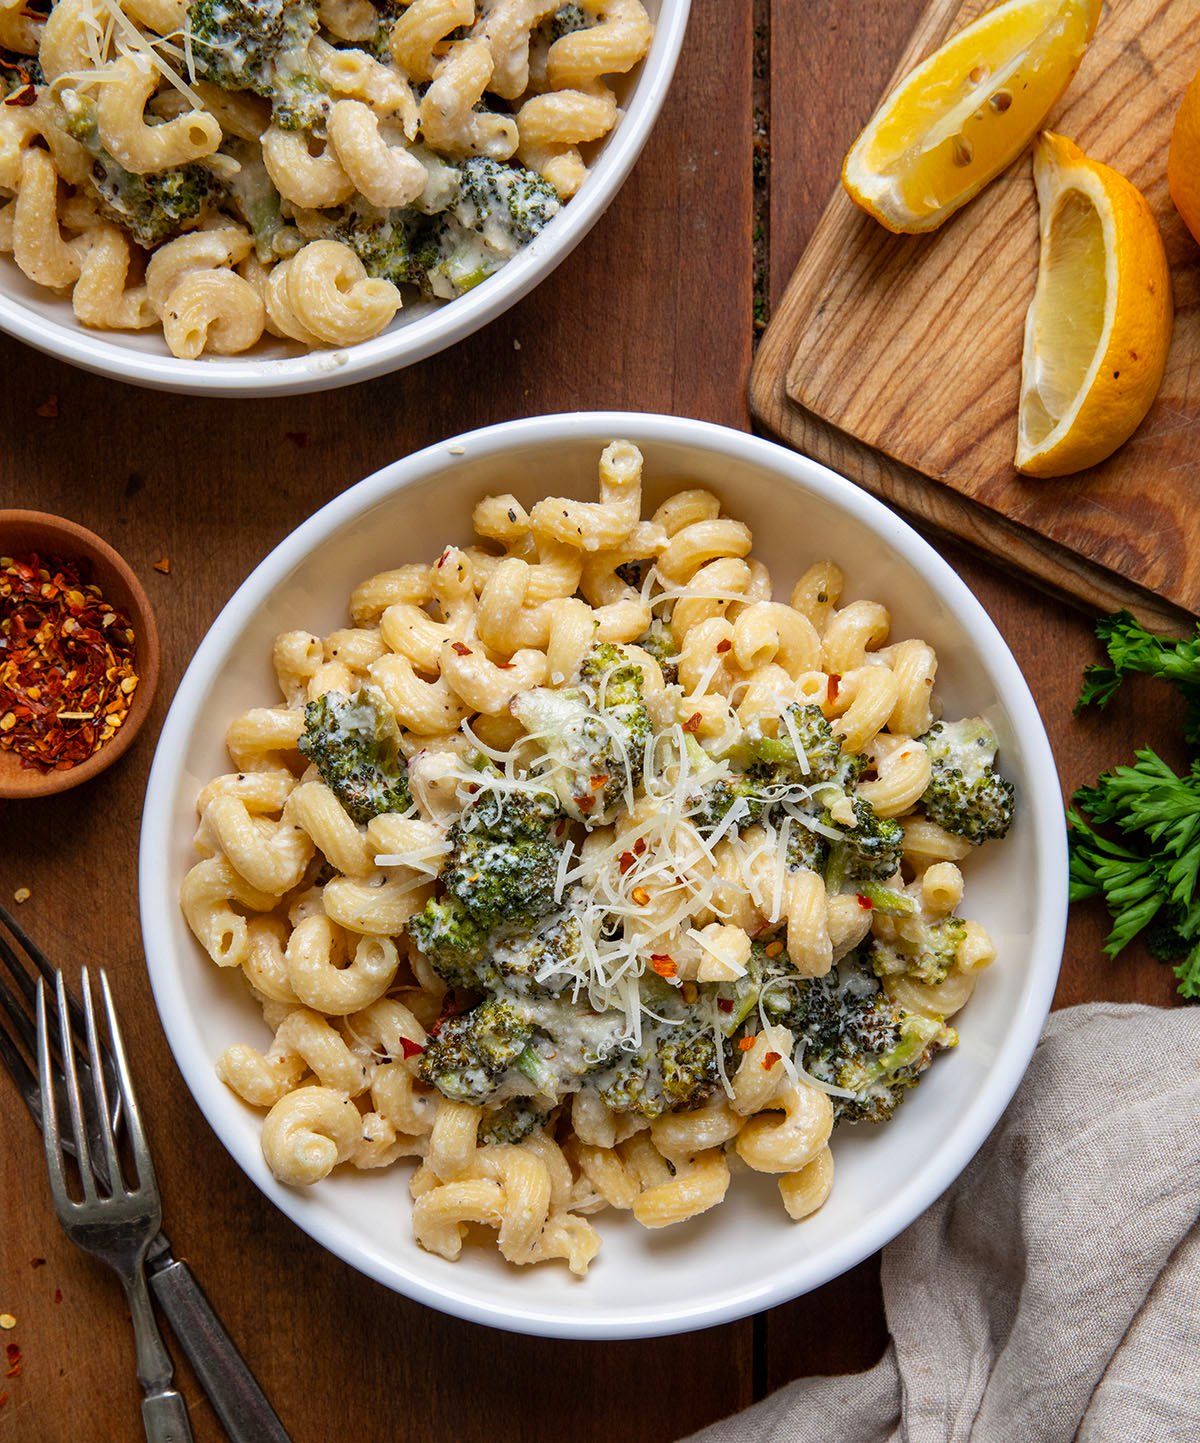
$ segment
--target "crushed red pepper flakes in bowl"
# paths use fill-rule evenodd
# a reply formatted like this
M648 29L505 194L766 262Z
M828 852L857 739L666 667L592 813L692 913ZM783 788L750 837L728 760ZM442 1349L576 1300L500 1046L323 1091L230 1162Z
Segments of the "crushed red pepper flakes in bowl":
M89 582L77 564L64 558L29 554L0 557L0 749L13 752L24 766L44 773L76 767L97 752L123 725L139 680L134 664L135 634L127 615L106 600L99 587Z
M150 603L132 568L107 542L76 522L41 511L0 511L0 798L27 799L52 795L88 781L125 754L148 717L159 675L159 637Z

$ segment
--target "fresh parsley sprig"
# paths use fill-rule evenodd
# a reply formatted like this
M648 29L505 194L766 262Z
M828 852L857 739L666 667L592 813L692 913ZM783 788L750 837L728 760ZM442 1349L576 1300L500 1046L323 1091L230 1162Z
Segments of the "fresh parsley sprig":
M1161 960L1173 962L1181 996L1200 998L1200 755L1180 775L1149 747L1136 751L1134 763L1100 775L1093 787L1081 787L1072 797L1078 811L1069 812L1070 900L1102 895L1114 923L1104 950L1114 957L1143 930L1148 949ZM1101 621L1096 629L1108 652L1110 664L1087 667L1076 711L1089 705L1106 706L1128 674L1137 672L1171 682L1189 706L1183 735L1192 751L1200 751L1200 625L1192 639L1172 640L1149 633L1125 610ZM1120 842L1095 830L1099 825L1121 833Z

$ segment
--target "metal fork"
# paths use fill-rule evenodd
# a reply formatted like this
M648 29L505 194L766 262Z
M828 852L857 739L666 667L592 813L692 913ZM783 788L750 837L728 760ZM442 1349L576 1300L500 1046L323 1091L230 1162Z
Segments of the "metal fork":
M174 1257L167 1237L160 1230L150 1243L146 1257L150 1287L232 1443L290 1443L289 1436L215 1312L187 1263ZM41 1087L34 1070L37 1060L35 1017L38 978L57 989L56 973L48 958L4 907L0 905L0 1059L38 1126L42 1126ZM85 1013L67 992L68 1014L77 1051L77 1075L84 1088L92 1087ZM115 1133L121 1109L115 1058L100 1039L101 1068L108 1092L110 1125ZM107 1186L107 1161L94 1109L87 1109L88 1151L93 1172ZM51 1050L54 1055L53 1084L60 1111L68 1107L57 1029L51 1029ZM63 1152L75 1156L73 1132L61 1136Z
M112 1055L137 1181L131 1185L124 1177L114 1133L87 968L80 976L93 1098L91 1107L80 1089L66 988L61 973L56 973L59 1045L72 1131L73 1150L83 1194L81 1201L70 1196L58 1115L44 979L37 984L37 1038L41 1106L46 1156L54 1205L68 1239L108 1264L118 1275L125 1290L135 1333L138 1377L143 1389L142 1417L148 1443L190 1443L193 1437L184 1401L172 1386L173 1366L154 1317L145 1276L146 1253L161 1224L160 1196L106 974L101 970L100 979ZM105 1168L93 1167L88 1137L93 1128L99 1140Z

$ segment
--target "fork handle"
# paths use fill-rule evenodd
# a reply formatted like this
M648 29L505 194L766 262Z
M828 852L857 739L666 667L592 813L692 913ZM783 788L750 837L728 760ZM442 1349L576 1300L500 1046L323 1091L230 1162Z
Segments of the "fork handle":
M143 1398L141 1410L147 1443L193 1443L193 1436L184 1400L172 1387Z
M153 1293L232 1443L292 1443L288 1434L186 1262L174 1261L149 1273Z

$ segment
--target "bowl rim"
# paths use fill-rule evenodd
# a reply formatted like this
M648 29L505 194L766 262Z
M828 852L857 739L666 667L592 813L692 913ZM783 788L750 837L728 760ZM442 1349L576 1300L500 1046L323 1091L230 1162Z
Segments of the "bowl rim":
M61 538L54 542L55 548L62 544L62 555L90 561L101 560L120 577L132 600L130 621L134 625L138 686L121 729L86 760L66 770L43 773L22 770L17 776L31 779L19 786L0 779L0 800L25 800L58 795L86 783L112 765L132 746L149 715L157 689L160 669L160 642L153 607L134 569L108 541L79 523L52 513L23 509L0 509L0 541L6 527L20 526L45 532L48 537Z
M931 545L883 503L828 468L762 438L705 421L639 412L577 412L506 421L436 443L382 468L322 507L272 550L234 593L202 641L178 688L159 740L145 796L139 866L140 907L149 978L164 1032L192 1096L223 1145L255 1185L313 1239L364 1274L412 1299L469 1321L536 1336L605 1340L669 1335L722 1324L795 1298L842 1274L898 1235L959 1177L1008 1105L1027 1067L1051 1004L1061 962L1067 915L1066 831L1056 767L1039 712L1017 663L981 603ZM1043 863L1033 916L1028 971L1005 1045L938 1152L872 1217L819 1257L819 1267L803 1255L771 1278L694 1306L675 1306L651 1318L642 1313L591 1320L584 1300L568 1315L523 1299L517 1285L503 1307L473 1297L449 1268L435 1286L344 1235L344 1226L303 1208L302 1199L271 1177L251 1149L227 1138L213 1119L212 1060L193 1057L182 1034L187 1002L183 968L168 963L175 902L165 886L161 860L172 846L171 812L188 740L210 684L249 617L321 540L392 495L466 458L477 460L523 447L589 439L602 444L616 435L640 444L697 447L763 468L848 512L921 575L970 632L1008 709L1030 779L1026 804L1033 846Z
M231 357L218 361L149 354L111 342L102 331L90 332L75 321L42 316L0 287L0 331L43 352L91 372L146 388L181 394L246 398L305 394L377 378L429 358L472 334L516 304L565 260L608 209L645 146L665 100L678 63L692 0L662 0L653 40L616 127L607 137L584 185L546 229L494 275L474 289L407 324L350 347L325 349L285 358Z

